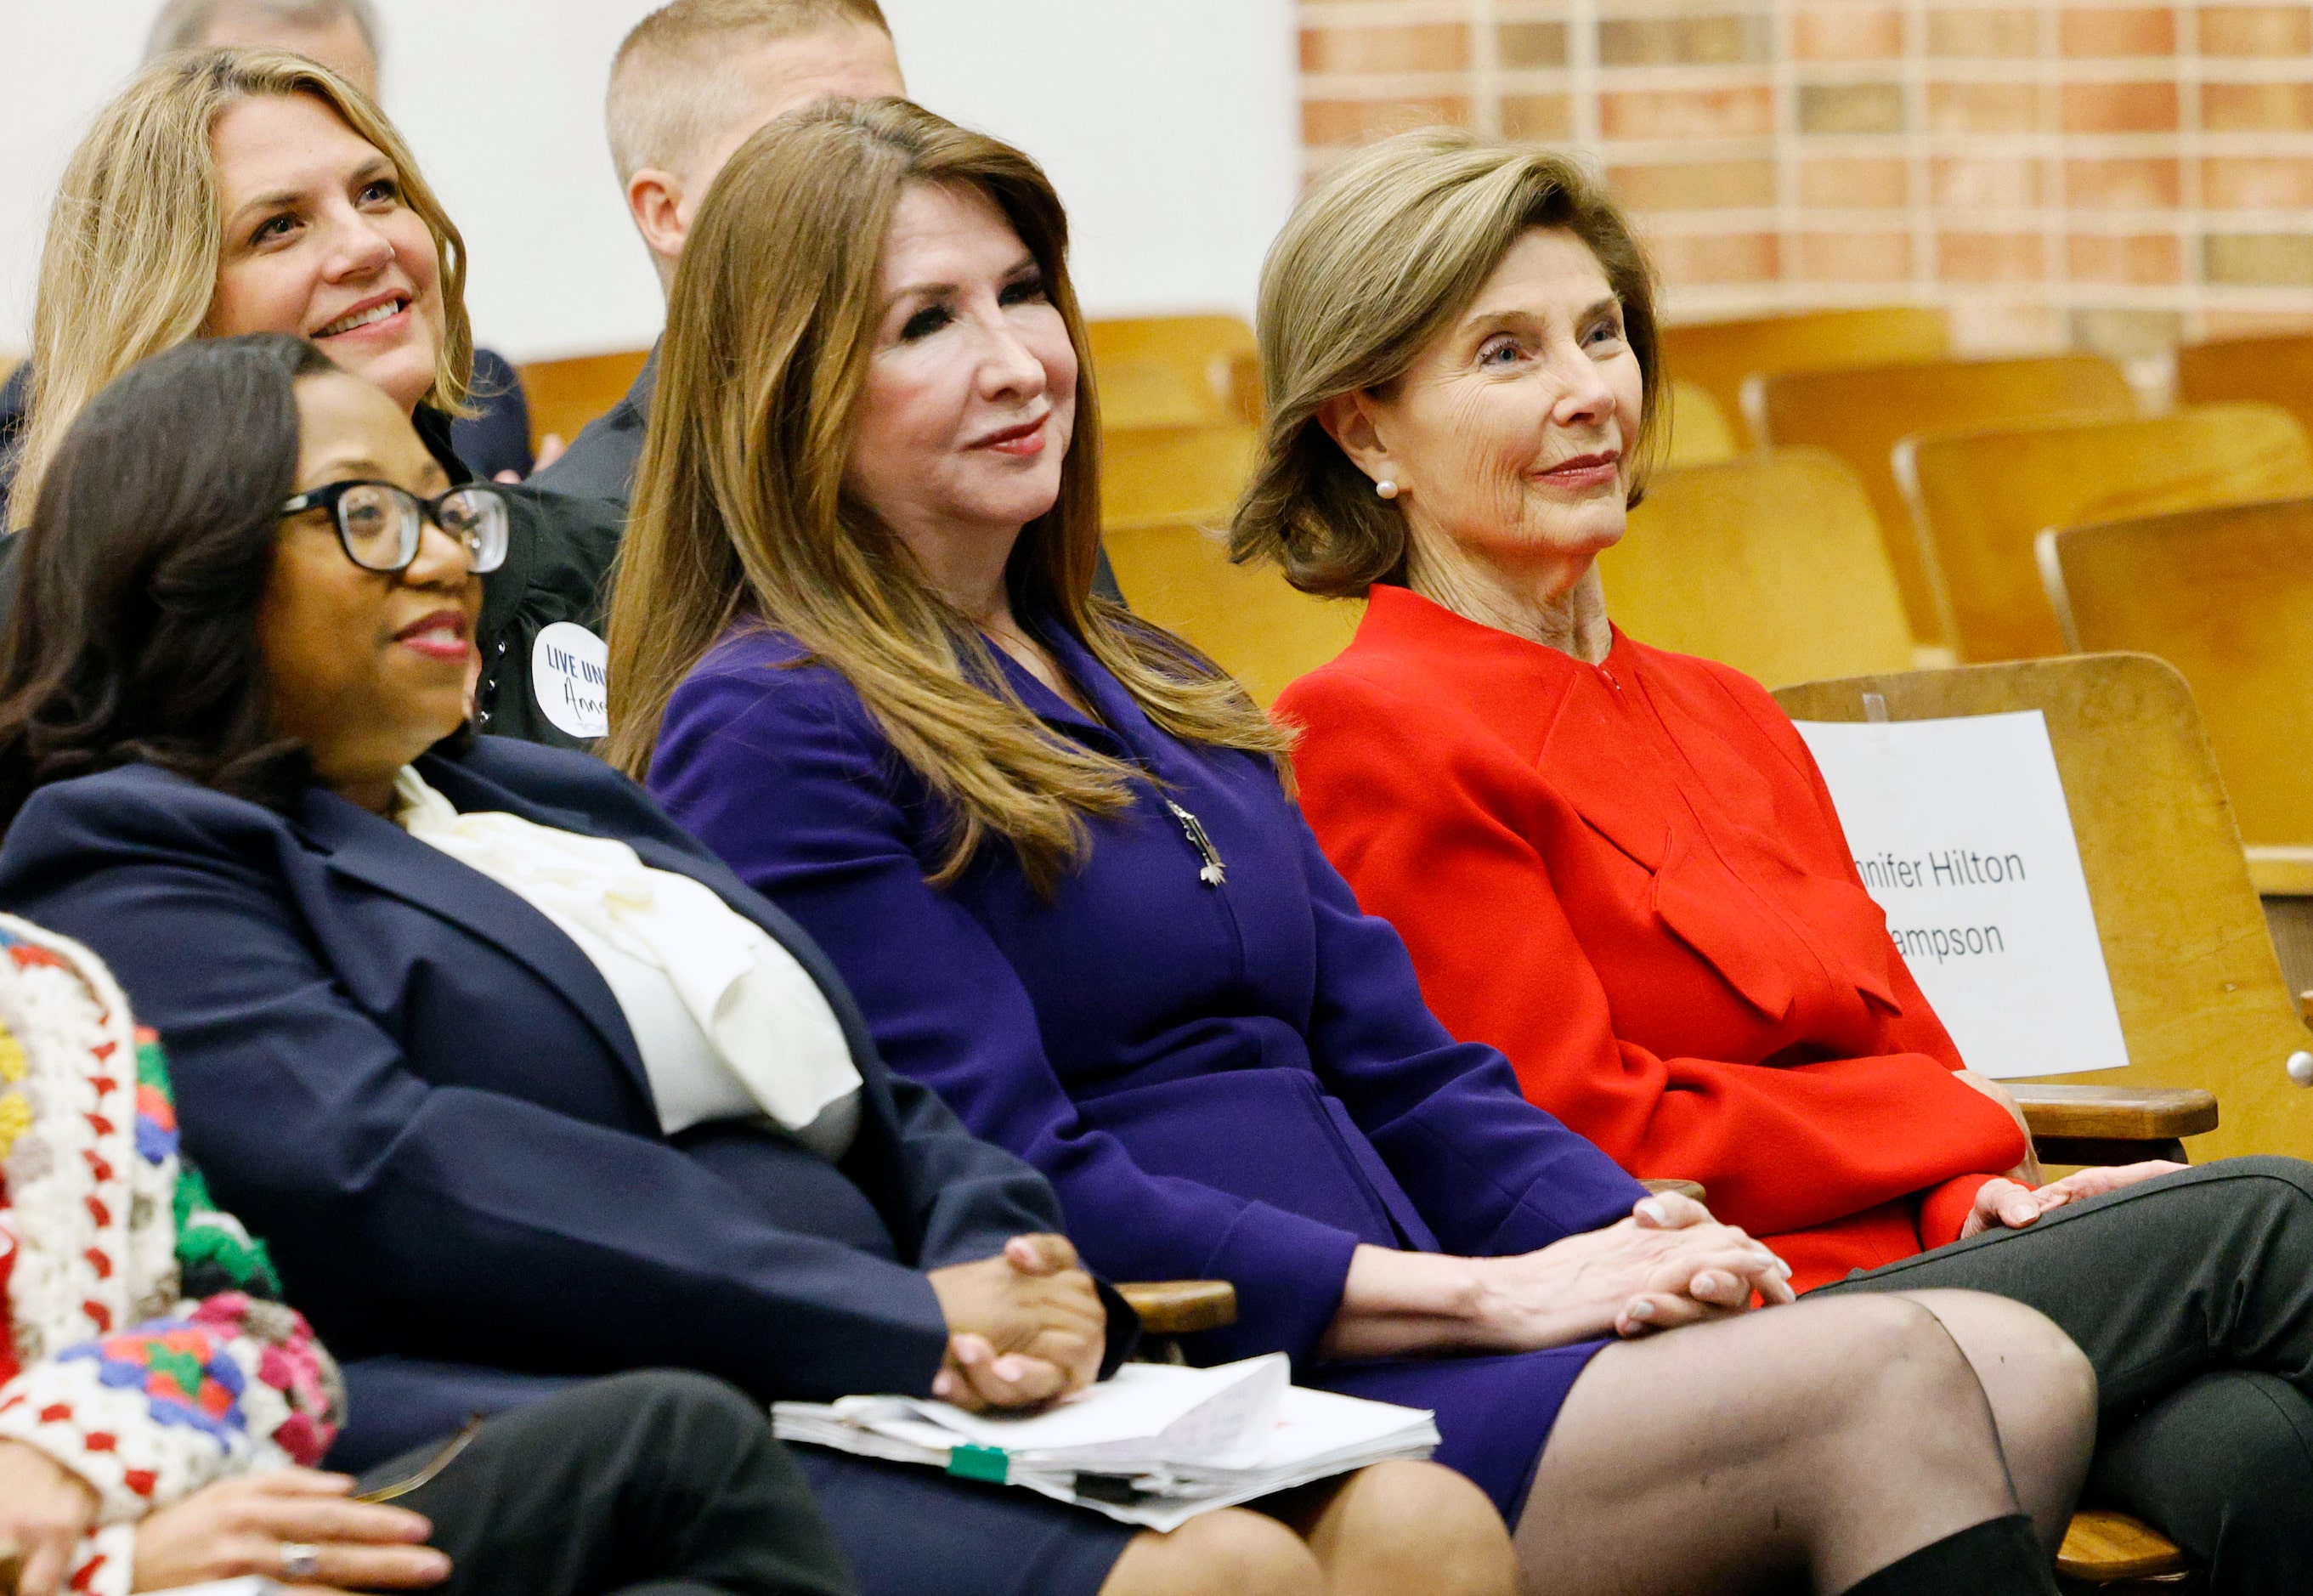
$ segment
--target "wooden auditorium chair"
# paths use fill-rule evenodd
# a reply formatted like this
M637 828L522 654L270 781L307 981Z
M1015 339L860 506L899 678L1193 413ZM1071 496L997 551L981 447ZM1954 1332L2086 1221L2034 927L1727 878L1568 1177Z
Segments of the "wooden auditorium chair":
M1224 512L1104 526L1104 543L1121 588L1136 614L1179 634L1232 674L1265 709L1290 682L1328 662L1349 644L1364 611L1362 600L1317 598L1293 588L1272 563L1234 564L1227 558Z
M2181 404L2243 401L2270 402L2288 410L2313 433L2313 334L2228 339L2180 347L2176 351L2177 401Z
M1239 316L1209 314L1097 320L1087 323L1090 350L1099 380L1104 428L1137 424L1136 399L1140 392L1162 386L1169 403L1192 407L1183 419L1189 422L1258 424L1263 412L1255 335ZM1153 376L1149 368L1164 368L1173 375L1169 384Z
M1907 437L1895 449L1895 472L1948 599L1951 643L1962 661L1987 662L2060 654L2067 645L2039 576L2034 545L2044 530L2205 506L2313 494L2313 447L2304 428L2287 411L2268 404L2231 403L2190 407L2159 418L2032 423Z
M1902 364L1753 375L1745 384L1744 411L1754 434L1770 447L1811 445L1830 449L1847 463L1865 488L1886 544L1913 637L1922 647L1949 650L1944 595L1894 472L1893 450L1904 436L2027 420L2133 416L2136 400L2120 366L2101 356L2072 354L2010 359L1923 361ZM1919 663L1951 663L1948 655Z
M1754 374L1946 357L1950 352L1948 324L1942 311L1912 306L1881 306L1666 326L1659 331L1664 377L1704 387L1728 417L1740 420L1742 384Z
M1854 474L1835 456L1821 449L1787 449L1748 454L1726 463L1657 471L1621 542L1598 559L1611 616L1631 636L1653 646L1720 660L1768 684L1911 666L1913 644L1878 527Z
M649 348L527 363L517 367L528 401L533 450L551 433L570 443L586 424L611 410L624 397L649 358Z
M1776 699L1796 720L1856 721L1872 719L1873 697L1895 721L2038 710L2044 715L2070 815L2130 1064L2050 1086L2011 1082L2049 1162L2130 1161L2148 1156L2141 1143L2194 1135L2194 1154L2202 1160L2254 1152L2313 1154L2313 1098L2292 1083L2290 1062L2313 1044L2282 978L2241 850L2238 830L2189 687L2172 666L2146 654L2110 653L1857 677L1781 688ZM2174 1088L2194 1089L2191 1102L2166 1094ZM2214 1126L2214 1098L2223 1100L2223 1125Z
M1666 465L1677 466L1709 464L1733 459L1742 453L1746 443L1737 435L1733 421L1707 389L1694 384L1674 380L1662 390L1668 394L1667 434L1661 446L1660 461Z
M1104 530L1188 517L1227 518L1252 472L1257 439L1253 428L1238 422L1209 425L1104 428L1100 442Z
M1813 720L1914 719L2038 710L2045 717L2071 816L2130 1063L2126 1068L2054 1085L2009 1081L2049 1163L2114 1163L2182 1155L2185 1136L2200 1160L2252 1152L2313 1152L2313 1105L2292 1082L2291 1069L2313 1072L2313 1038L2298 1018L2265 930L2230 807L2189 688L2172 666L2143 654L2097 654L1812 683L1779 691L1775 697L1794 719ZM2148 1528L2118 1513L2084 1512L2076 1517L2059 1565L2066 1577L2108 1591L2171 1589L2186 1577L2185 1558Z
M2043 572L2070 648L2096 650L2128 649L2157 654L2178 669L2192 687L2246 843L2250 875L2257 888L2290 990L2302 995L2313 987L2313 782L2307 779L2306 751L2313 746L2313 696L2307 693L2307 661L2313 658L2313 500L2299 498L2186 511L2042 533L2039 548Z

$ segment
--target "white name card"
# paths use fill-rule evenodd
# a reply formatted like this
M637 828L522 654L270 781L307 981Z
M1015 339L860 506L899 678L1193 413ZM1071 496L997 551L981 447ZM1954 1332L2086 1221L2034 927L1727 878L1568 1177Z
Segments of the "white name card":
M2034 711L1890 723L1797 723L1824 774L1864 884L1887 914L1890 934L1970 1068L1998 1079L2116 1068L2128 1061L2066 803L2043 716Z

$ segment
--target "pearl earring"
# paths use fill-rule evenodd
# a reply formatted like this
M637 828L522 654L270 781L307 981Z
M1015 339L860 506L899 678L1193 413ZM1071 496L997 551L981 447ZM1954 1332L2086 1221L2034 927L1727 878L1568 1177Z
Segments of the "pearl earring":
M1393 480L1384 479L1376 482L1376 491L1378 497L1385 500L1394 500L1399 496L1400 490L1398 484Z

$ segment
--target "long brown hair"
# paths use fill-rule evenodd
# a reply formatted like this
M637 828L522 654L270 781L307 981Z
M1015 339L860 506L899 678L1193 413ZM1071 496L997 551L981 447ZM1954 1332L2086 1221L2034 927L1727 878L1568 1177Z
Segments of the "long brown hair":
M880 246L909 184L972 185L996 202L1036 261L1084 367L1057 504L1022 531L1007 570L1014 606L1077 638L1162 728L1185 740L1280 757L1289 743L1231 679L1178 639L1090 595L1099 537L1097 409L1083 323L1066 270L1066 216L1044 173L1022 153L900 100L829 103L765 126L730 160L703 206L676 271L653 410L616 585L610 627L610 760L636 777L646 772L671 695L701 657L743 614L792 635L811 657L839 671L952 816L952 843L934 882L950 882L992 834L1010 841L1031 879L1047 889L1087 845L1084 819L1128 807L1135 769L1055 735L1011 692L975 624L933 590L901 542L843 489L881 306Z
M463 295L466 267L463 242L394 127L361 90L317 63L277 48L225 48L164 58L145 69L102 110L71 157L49 216L35 305L29 425L7 509L10 526L29 519L41 481L66 430L90 398L137 362L200 334L215 295L223 243L220 190L210 138L217 119L230 107L248 99L308 94L320 101L394 164L406 204L425 222L437 250L445 330L434 384L422 401L454 414L462 410L471 382L473 341Z

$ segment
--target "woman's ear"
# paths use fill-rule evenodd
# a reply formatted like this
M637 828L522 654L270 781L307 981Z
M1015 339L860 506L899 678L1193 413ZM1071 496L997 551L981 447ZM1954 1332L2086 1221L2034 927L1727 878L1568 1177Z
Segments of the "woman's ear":
M1330 397L1318 409L1315 419L1352 463L1376 482L1397 480L1390 453L1381 437L1376 404L1369 391L1355 390Z

